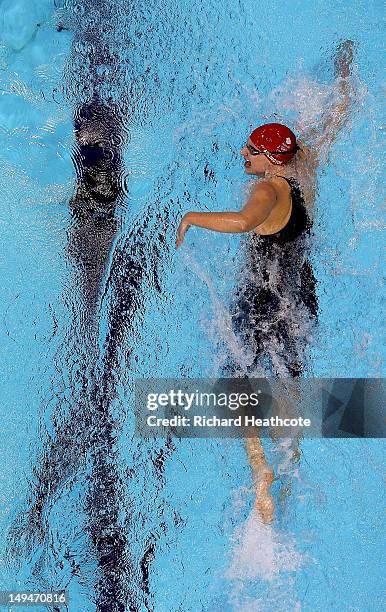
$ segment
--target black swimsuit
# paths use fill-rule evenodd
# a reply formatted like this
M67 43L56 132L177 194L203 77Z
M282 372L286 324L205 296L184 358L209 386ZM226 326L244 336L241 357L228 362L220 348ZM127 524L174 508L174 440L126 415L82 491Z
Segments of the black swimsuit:
M248 236L246 260L246 276L236 292L237 300L233 315L234 329L252 349L255 357L250 367L252 371L256 371L256 365L261 365L272 374L282 376L299 376L303 371L303 359L309 334L317 315L318 306L315 288L316 282L311 265L307 258L308 239L312 225L305 206L302 194L296 180L283 178L287 181L291 189L292 209L290 219L284 228L275 234L264 236L251 232Z

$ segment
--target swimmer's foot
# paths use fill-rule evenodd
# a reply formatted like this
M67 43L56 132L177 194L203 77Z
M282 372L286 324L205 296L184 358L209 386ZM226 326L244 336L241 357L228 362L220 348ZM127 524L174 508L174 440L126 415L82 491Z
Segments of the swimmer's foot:
M256 483L256 494L255 507L262 520L265 524L269 524L273 522L274 506L274 501L270 489L272 483L274 478L274 474L272 469L267 466L262 469L257 482Z

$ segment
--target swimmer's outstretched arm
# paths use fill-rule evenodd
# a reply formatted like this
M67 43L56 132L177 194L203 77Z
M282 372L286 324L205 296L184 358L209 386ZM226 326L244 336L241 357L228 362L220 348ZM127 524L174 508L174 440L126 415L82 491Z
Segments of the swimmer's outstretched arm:
M189 227L194 226L218 232L231 233L244 233L252 230L262 223L268 217L276 202L276 194L274 189L269 183L262 181L256 185L249 199L240 212L189 212L185 214L179 226L177 233L176 247L178 248L184 240L185 234Z
M354 52L354 43L350 40L346 40L338 45L334 57L334 73L336 85L337 98L334 104L327 110L322 118L320 125L310 131L304 138L305 141L313 141L314 146L319 150L325 147L330 148L348 117L352 102L354 91L350 79L352 71L352 64Z

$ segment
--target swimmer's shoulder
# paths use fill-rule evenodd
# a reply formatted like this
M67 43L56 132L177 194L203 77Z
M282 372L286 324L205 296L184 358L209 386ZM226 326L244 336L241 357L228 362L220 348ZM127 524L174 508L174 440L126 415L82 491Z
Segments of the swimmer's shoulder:
M309 211L313 211L316 190L317 170L320 162L319 155L314 147L307 145L303 142L298 140L300 148L292 162L286 166L282 177L279 175L270 179L275 188L280 192L285 199L287 193L291 198L293 188L297 187L300 191L302 198L304 204Z
M317 176L317 172L321 161L320 158L320 151L317 151L315 147L307 144L303 141L298 141L300 148L295 157L294 170L294 178L300 189L304 199L304 203L309 211L313 210L315 199Z
M295 157L295 167L300 177L305 173L310 174L316 174L317 168L320 162L319 155L320 157L320 152L313 146L308 145L303 141L298 141L299 149Z
M255 197L257 198L264 197L264 199L272 200L272 202L276 201L277 195L277 189L271 179L272 178L266 178L258 180L254 183L251 189L250 196L251 198Z

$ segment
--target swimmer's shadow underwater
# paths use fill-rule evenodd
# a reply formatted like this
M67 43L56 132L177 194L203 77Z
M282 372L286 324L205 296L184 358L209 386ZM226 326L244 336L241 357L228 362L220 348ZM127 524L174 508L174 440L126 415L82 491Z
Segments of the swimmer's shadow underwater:
M77 108L74 119L76 145L73 158L78 181L76 192L70 203L72 223L69 229L66 253L75 272L74 285L65 297L65 303L73 318L55 363L55 369L60 375L59 367L70 370L70 398L60 398L53 389L58 404L52 418L52 429L47 435L33 467L26 507L15 518L8 532L7 555L19 566L22 561L30 559L33 564L32 575L40 576L49 550L51 512L66 490L71 491L80 475L86 478L82 528L99 571L94 586L97 611L139 609L141 600L149 594L148 569L155 543L151 535L143 532L143 556L133 557L130 551L130 526L122 523L122 497L125 490L131 506L133 501L120 474L119 453L116 447L119 425L112 404L116 394L119 353L128 328L141 305L141 287L146 270L145 257L147 242L140 226L127 249L116 248L109 268L109 262L118 226L116 216L117 206L124 197L124 186L122 150L127 138L122 112L113 104L106 105L95 94L93 99ZM107 270L113 293L106 337L102 354L99 345L99 306ZM70 567L69 582L82 571L71 552L72 542L67 542L68 550L63 551L63 566ZM154 471L159 477L165 459L174 447L166 441L154 455ZM87 478L84 472L87 459L90 471ZM155 482L160 486L160 477Z

